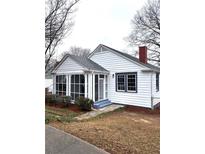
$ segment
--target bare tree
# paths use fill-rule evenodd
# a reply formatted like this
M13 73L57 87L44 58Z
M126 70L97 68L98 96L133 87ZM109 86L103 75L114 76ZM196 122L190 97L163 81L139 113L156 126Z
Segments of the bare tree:
M130 43L132 45L136 46L145 45L148 47L149 55L149 60L157 62L158 66L160 63L160 0L148 0L148 1L141 10L137 11L132 21L133 29L130 35L129 34L128 40Z
M48 66L51 59L55 53L55 49L62 41L65 37L68 32L70 32L73 25L74 24L73 19L73 12L75 11L74 7L78 2L80 0L47 0L46 3L46 7L45 26L45 69Z
M64 52L61 54L61 58L67 54L67 53L72 55L81 56L87 57L91 51L90 49L80 47L74 46L72 46L72 48L71 46L69 50Z

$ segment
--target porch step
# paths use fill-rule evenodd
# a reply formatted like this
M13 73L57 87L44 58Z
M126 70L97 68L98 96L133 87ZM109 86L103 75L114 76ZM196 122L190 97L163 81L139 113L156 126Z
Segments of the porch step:
M110 100L109 99L106 99L102 100L94 102L93 107L93 108L98 109L99 109L112 104Z

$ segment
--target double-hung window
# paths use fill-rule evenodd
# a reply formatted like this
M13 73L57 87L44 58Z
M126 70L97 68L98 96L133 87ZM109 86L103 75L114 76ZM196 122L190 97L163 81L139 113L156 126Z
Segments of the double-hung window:
M137 92L137 72L130 72L126 73L116 73L116 91L119 92Z
M127 91L130 92L136 92L136 74L128 74L127 77Z
M56 78L56 94L59 95L66 95L66 75L57 75Z
M117 91L125 91L125 75L123 74L117 74Z

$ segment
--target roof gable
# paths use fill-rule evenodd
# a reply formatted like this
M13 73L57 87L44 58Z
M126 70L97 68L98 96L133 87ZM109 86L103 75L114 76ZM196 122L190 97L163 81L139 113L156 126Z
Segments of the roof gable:
M160 68L148 63L147 64L140 62L138 58L132 56L126 53L121 52L115 49L114 49L102 44L101 44L99 45L98 45L96 49L91 53L90 53L88 57L91 58L92 56L93 55L98 52L109 51L110 51L120 56L125 58L126 59L136 64L138 64L142 66L145 66L147 68L151 69L151 70L159 72L160 70Z
M52 72L54 73L56 71L64 64L65 64L67 59L69 58L80 66L81 66L83 70L91 71L95 71L108 72L108 71L98 64L94 62L90 59L86 57L77 56L68 54L66 54L61 60L57 66L56 66Z

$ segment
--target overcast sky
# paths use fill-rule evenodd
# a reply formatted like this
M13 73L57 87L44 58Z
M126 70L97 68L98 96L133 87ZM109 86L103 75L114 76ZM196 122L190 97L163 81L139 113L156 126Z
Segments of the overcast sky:
M117 49L121 51L130 52L131 48L128 47L128 43L123 39L128 36L131 30L131 20L138 9L139 10L147 0L80 0L80 3L78 3L78 9L75 15L75 25L73 26L72 33L64 39L63 43L58 49L57 55L70 48L70 46L79 46L84 48L88 48L93 50L100 44L104 44L113 48Z

